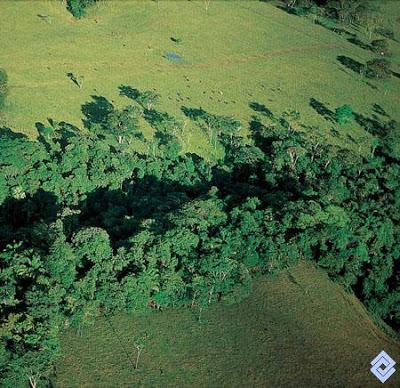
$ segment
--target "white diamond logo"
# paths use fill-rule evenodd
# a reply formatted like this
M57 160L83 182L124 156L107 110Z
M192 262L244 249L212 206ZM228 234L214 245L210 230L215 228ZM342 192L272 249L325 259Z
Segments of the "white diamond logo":
M375 376L378 379L383 383L387 381L395 372L397 370L393 367L396 363L385 351L381 351L371 362L372 366L370 370Z

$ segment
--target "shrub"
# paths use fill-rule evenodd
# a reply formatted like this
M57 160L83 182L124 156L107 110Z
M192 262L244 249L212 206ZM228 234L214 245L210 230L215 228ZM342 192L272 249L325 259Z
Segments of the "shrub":
M8 92L8 78L7 74L5 70L0 68L0 107L1 109L4 105L5 99Z
M67 8L68 10L75 18L80 19L81 17L85 16L87 7L95 3L98 0L67 0Z
M351 122L354 118L352 108L351 106L346 104L339 107L335 110L335 118L337 123L341 125Z
M386 59L380 58L376 58L372 60L371 60L366 63L366 76L370 78L385 79L389 78L391 76L392 72L390 66L391 68L391 63Z

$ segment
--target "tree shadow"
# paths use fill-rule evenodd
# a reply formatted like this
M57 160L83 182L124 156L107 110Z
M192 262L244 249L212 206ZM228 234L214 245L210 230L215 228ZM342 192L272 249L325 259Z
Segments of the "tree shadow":
M254 111L258 113L260 113L266 116L267 117L272 119L274 116L271 110L267 108L264 104L260 104L256 102L250 102L249 105L250 108Z
M396 71L392 71L392 75L395 77L400 79L400 73L394 72Z
M351 70L359 74L361 74L364 69L365 66L361 63L349 57L345 56L338 56L337 59L342 65Z
M356 34L350 32L343 28L342 28L325 23L322 21L318 19L316 19L314 23L324 28L341 36L343 35L347 35L351 37L352 38L356 37Z
M88 194L86 199L79 206L80 212L73 224L88 227L100 227L107 231L111 239L118 247L123 246L128 247L130 238L144 226L143 222L147 223L145 228L159 235L170 228L169 213L178 210L193 198L194 194L206 193L210 186L204 182L191 186L187 186L175 181L160 178L153 175L148 175L142 178L125 180L120 190L99 189Z
M43 132L43 130L47 127L41 122L36 122L35 125L35 127L39 133Z
M112 103L108 101L105 97L92 95L91 97L93 100L92 102L88 102L82 105L81 110L85 118L83 121L84 126L89 129L94 124L103 124L108 116L114 109L114 107Z
M72 213L62 218L67 239L71 238L76 231L83 227L100 227L107 231L113 242L113 247L130 246L130 237L144 226L156 233L161 233L170 227L170 212L177 211L194 198L205 196L213 185L218 185L221 191L229 192L232 197L240 197L241 193L251 193L254 187L246 183L252 164L243 162L240 173L226 171L217 165L210 167L210 173L204 173L204 160L197 155L185 154L166 162L165 172L160 176L148 172L141 178L133 170L130 177L123 180L119 189L112 188L105 181L104 186L86 193L80 191L77 204L62 203L62 207L68 206ZM21 199L8 198L2 205L1 218L0 242L4 245L14 239L28 242L34 240L44 246L48 238L47 231L40 239L34 234L41 232L36 226L48 231L49 225L57 219L61 210L60 199L53 193L48 193L41 189L32 195L17 192ZM75 144L70 138L80 135L65 128L59 128L57 135L57 144L62 145L56 150L61 156L69 144ZM206 115L206 111L201 108L190 108L182 107L188 117L196 117ZM94 114L89 108L88 120L94 119L97 124L100 119L97 108ZM190 172L186 171L186 163L200 173L191 181ZM107 99L97 98L95 102L100 101L102 107L110 108L111 104L107 104ZM158 120L160 116L164 117L163 113L151 110L152 119ZM164 163L157 157L148 157L150 164ZM53 164L62 163L63 158L53 157ZM42 137L38 141L45 145L50 142ZM186 172L178 175L173 171L182 169ZM43 122L38 124L39 127L44 126ZM53 179L64 179L60 176ZM79 179L90 179L83 176ZM255 104L256 108L263 105Z
M119 87L120 93L118 93L122 96L128 97L134 101L140 96L141 92L137 89L127 85L120 85Z
M199 108L191 108L183 106L182 105L181 110L185 116L192 120L197 120L206 116L207 114L207 112L203 109L201 107Z
M56 140L60 147L60 152L64 152L68 144L70 144L70 139L77 136L80 132L79 128L78 128L72 124L62 121L58 122L51 118L47 118L48 122L52 129L53 129L53 133L51 137L52 141ZM35 125L39 133L38 140L40 142L44 145L49 153L51 152L52 146L50 143L50 139L45 137L42 131L46 126L40 122L36 122Z
M13 132L9 127L0 127L0 141L3 140L9 140L24 139L28 139L26 135L25 134Z
M0 205L0 250L5 248L9 244L15 241L21 241L28 242L36 247L42 248L47 246L48 230L48 225L56 220L59 208L59 204L55 195L42 189L38 189L33 195L24 192L21 187L20 191L14 191L14 197L9 197Z
M361 127L372 135L381 137L385 135L387 128L386 123L382 122L378 116L374 114L370 117L365 116L361 114L354 112L354 118L355 120Z
M157 124L161 123L166 120L172 119L172 116L165 112L161 112L154 109L148 110L146 109L144 112L144 117L147 122L154 128L156 128Z
M389 28L383 27L379 27L375 29L375 33L377 33L383 37L391 40L397 43L399 43L399 41L400 40L396 39L394 32Z
M170 218L170 212L179 210L186 203L207 194L213 184L207 174L202 174L203 159L193 154L185 154L167 162L170 169L169 175L166 166L164 176L157 176L149 172L141 178L133 169L131 177L125 178L118 189L111 188L110 183L91 191L79 193L80 200L76 204L63 202L55 193L46 191L40 187L34 194L26 193L23 186L14 188L12 192L0 203L0 250L16 240L43 251L48 251L51 235L50 225L57 220L62 220L64 233L68 241L72 238L73 234L83 227L100 227L107 231L113 243L113 248L130 245L129 238L142 228L152 231L158 235L171 227ZM196 179L191 180L191 174L182 170L182 174L174 175L174 169L184 168L187 161L192 167L192 172L197 171ZM149 163L154 165L161 164L161 159L157 157L149 157ZM62 159L53 158L53 164L62 163ZM62 209L69 209L66 215L60 216ZM57 180L63 179L63 174L53 177ZM90 179L84 175L78 178L83 180ZM11 141L19 141L18 137ZM186 179L181 179L184 174Z
M389 116L386 112L379 104L375 103L373 106L373 111L378 114L382 116L389 117Z
M325 119L329 121L335 122L335 113L326 106L326 105L319 101L313 98L311 98L309 103L312 108Z
M355 37L351 37L347 39L347 41L365 50L367 50L371 51L372 49L371 45L367 44L359 39L356 35Z

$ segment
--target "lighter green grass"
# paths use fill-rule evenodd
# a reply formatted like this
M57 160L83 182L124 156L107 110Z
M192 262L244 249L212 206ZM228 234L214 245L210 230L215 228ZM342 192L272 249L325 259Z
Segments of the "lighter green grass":
M66 121L82 127L81 105L90 100L90 95L102 95L113 101L117 106L128 103L127 99L118 95L118 86L122 84L144 89L155 88L161 96L160 109L181 116L180 106L201 107L215 113L237 116L246 124L253 113L248 104L252 101L264 104L278 115L290 107L300 110L304 123L321 126L313 135L321 136L328 142L346 145L351 142L346 136L334 137L329 129L330 125L309 106L310 98L315 98L333 109L344 103L351 104L356 111L370 116L372 105L377 102L395 119L400 119L398 106L400 93L400 79L394 77L385 96L382 84L376 83L377 89L373 89L358 75L342 67L335 57L345 55L364 63L375 55L347 42L343 37L311 23L308 19L289 15L271 4L255 1L228 2L212 1L207 14L202 1L115 1L103 2L90 9L88 17L78 21L73 19L61 3L54 1L9 1L0 2L0 23L2 30L0 37L0 65L7 70L10 80L10 94L5 115L7 125L32 137L36 136L35 122L45 122L49 118ZM206 138L189 124L186 142L191 150L201 152L207 149ZM184 64L171 64L161 56L167 51L175 51L185 58ZM65 76L69 71L85 77L83 88L79 89ZM356 141L366 137L366 133L355 125L351 129L351 137ZM400 45L391 42L396 70ZM172 36L181 38L183 43L177 44L169 40ZM38 14L49 15L49 23L40 19ZM399 7L393 1L392 12Z
M229 306L221 303L213 306L203 314L202 323L197 322L197 311L188 309L167 310L146 316L120 315L108 320L102 318L92 327L86 329L81 337L68 330L62 337L62 346L64 357L57 366L56 387L189 387L380 387L379 383L369 372L369 363L383 348L395 359L400 360L400 344L389 338L372 323L365 310L357 299L345 293L341 287L331 282L325 274L306 263L301 263L295 267L278 275L276 279L258 279L249 298L238 304ZM134 344L138 338L144 338L145 346L140 359L138 371L134 369L136 354ZM396 374L384 386L393 387L400 385L400 374Z

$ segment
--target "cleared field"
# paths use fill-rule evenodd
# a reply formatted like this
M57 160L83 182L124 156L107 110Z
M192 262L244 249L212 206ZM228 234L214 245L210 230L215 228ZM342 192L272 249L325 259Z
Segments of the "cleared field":
M396 360L400 360L400 344L391 339L375 326L358 300L344 292L340 286L331 282L324 273L304 262L272 279L258 279L250 296L239 304L228 306L221 303L213 306L202 314L201 323L197 322L198 310L168 310L144 316L120 315L109 320L101 319L92 327L86 328L81 337L70 331L65 333L62 339L64 358L57 367L58 377L54 384L58 387L188 387L248 387L378 387L382 384L369 372L370 362L383 348ZM400 373L395 373L385 386L396 387L400 385ZM135 371L136 353L135 344L139 342L145 345Z
M203 1L116 1L102 2L89 10L89 17L76 21L59 1L1 1L0 6L0 24L2 28L0 39L0 65L7 70L10 80L10 94L4 120L9 127L33 137L37 134L35 122L45 122L49 118L66 121L82 127L81 105L91 100L92 95L104 96L117 105L130 103L128 99L118 95L120 85L128 85L142 89L155 89L161 96L160 108L181 116L180 106L201 107L212 112L236 116L246 123L254 113L249 106L250 101L264 104L276 114L294 108L301 112L303 122L321 127L309 131L329 142L352 146L346 134L335 136L330 130L332 123L327 121L310 106L310 99L315 99L331 110L345 103L351 104L355 111L371 117L373 104L379 104L393 119L399 119L400 80L397 76L385 84L366 80L339 62L337 56L348 57L360 63L374 57L373 53L349 42L346 38L313 23L307 19L290 15L271 4L258 1L244 1L238 2L212 1L206 13ZM188 131L189 150L201 152L208 147L198 131ZM356 141L370 136L355 123L350 132L354 147ZM162 56L169 51L175 52L183 57L183 63L171 63ZM78 88L66 75L71 72L84 77L83 88ZM398 69L399 43L391 41L394 69ZM390 15L400 11L395 3L391 1ZM178 44L171 37L181 39Z

